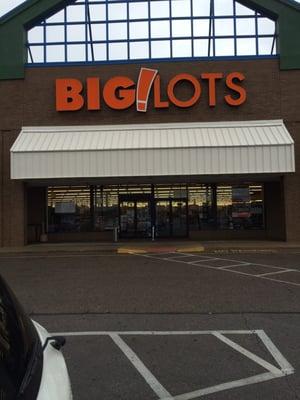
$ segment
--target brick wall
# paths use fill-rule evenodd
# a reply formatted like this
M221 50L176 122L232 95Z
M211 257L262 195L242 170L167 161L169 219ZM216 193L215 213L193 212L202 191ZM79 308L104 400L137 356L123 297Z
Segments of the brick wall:
M208 107L208 86L206 81L201 81L202 93L200 102L188 109L180 109L172 105L167 109L156 110L152 107L153 99L150 98L149 112L145 113L137 113L134 106L127 110L117 111L111 109L102 102L102 111L88 111L84 109L70 113L55 112L55 78L76 78L84 81L88 77L100 77L102 84L109 78L119 75L130 76L136 83L140 68L138 64L126 65L92 66L76 67L28 68L24 80L0 81L1 106L0 111L0 152L1 156L0 171L0 246L19 245L27 241L24 232L27 216L27 207L25 199L25 187L23 183L10 180L10 160L9 149L23 126L60 125L118 124L172 122L254 120L283 118L296 143L296 166L298 172L300 168L300 71L280 71L278 59L264 59L266 60L236 61L183 62L148 64L144 66L158 68L161 78L163 94L167 83L174 75L185 72L198 77L205 72L221 72L225 75L236 70L247 76L243 84L247 91L247 102L238 108L228 106L224 100L224 95L228 93L224 81L217 82L217 105L213 108ZM284 177L285 212L282 212L281 229L284 225L284 218L286 218L286 237L291 240L300 240L300 181L298 173ZM187 98L191 92L189 84L181 86L177 93L178 97ZM278 197L283 190L277 186ZM166 100L165 93L161 99Z

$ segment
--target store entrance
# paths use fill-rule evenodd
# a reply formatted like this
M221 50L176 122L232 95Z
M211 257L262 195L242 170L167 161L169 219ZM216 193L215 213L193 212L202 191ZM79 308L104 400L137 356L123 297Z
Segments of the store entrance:
M119 195L119 224L120 230L119 232L120 238L151 238L151 201L150 196L144 195Z
M144 238L148 240L154 239L187 237L196 238L219 239L240 238L253 238L257 236L264 237L266 231L264 209L264 186L260 183L216 184L199 183L195 184L158 184L120 185L50 186L47 191L48 203L48 213L46 219L43 211L45 196L45 189L31 188L28 197L29 206L28 213L28 239L32 242L39 241L44 228L48 236L48 240L53 242L115 240L118 232L118 237L127 239L131 238L135 239ZM280 186L277 182L276 193L280 193ZM41 207L42 211L38 213L37 207ZM267 184L268 191L271 186Z
M155 199L150 195L131 194L133 195L119 195L119 234L120 238L151 238L154 233L155 238L184 237L188 236L188 204L186 198L180 199Z
M157 199L155 203L156 215L156 238L171 237L184 237L188 236L188 208L187 199Z

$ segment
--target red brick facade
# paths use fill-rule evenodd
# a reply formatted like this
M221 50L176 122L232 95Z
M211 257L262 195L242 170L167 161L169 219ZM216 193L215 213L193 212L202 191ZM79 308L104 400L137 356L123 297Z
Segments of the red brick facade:
M24 80L0 81L0 94L1 98L0 121L0 246L26 245L28 233L28 220L43 218L43 212L39 203L44 198L42 193L28 188L31 184L10 180L10 148L23 126L127 124L147 123L228 121L245 120L266 120L283 119L295 142L296 173L283 176L270 176L260 179L265 182L266 230L261 237L275 239L300 240L300 181L298 173L300 166L300 71L280 71L278 59L259 60L237 61L176 62L145 64L159 70L162 84L162 93L165 93L166 83L176 74L185 72L198 77L205 72L220 72L226 74L235 71L242 72L246 78L243 84L247 91L247 102L239 107L229 107L223 99L228 92L223 79L217 82L217 104L214 108L208 106L208 82L202 81L202 93L200 102L190 108L182 109L172 105L167 109L154 109L152 96L147 113L138 113L133 106L127 110L117 111L111 109L103 103L101 111L87 111L85 108L76 112L56 112L55 107L55 78L76 78L84 81L88 77L99 77L104 82L114 76L122 75L129 76L136 82L141 65L135 64L65 67L27 68ZM191 89L189 85L182 85L177 97L187 98ZM37 202L37 215L33 215L35 207L27 204L28 191L31 191L31 199ZM215 234L214 238L230 238L229 233ZM203 232L200 237L212 238L211 234Z

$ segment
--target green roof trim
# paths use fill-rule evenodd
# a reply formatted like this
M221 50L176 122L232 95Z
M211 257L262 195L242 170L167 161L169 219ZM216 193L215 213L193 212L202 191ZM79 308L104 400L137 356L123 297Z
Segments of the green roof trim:
M24 78L26 55L25 43L26 39L26 30L34 25L40 20L50 16L76 0L28 0L7 14L0 18L0 80L9 79L20 79ZM300 69L300 46L299 42L300 34L300 5L292 0L238 0L241 4L257 10L265 15L277 20L279 36L278 42L280 57L280 68L283 70Z
M25 69L24 66L27 60L27 56L25 47L26 37L26 30L31 27L40 20L55 13L69 4L73 3L75 0L28 0L22 4L3 16L0 20L0 80L9 79L20 79L24 78Z

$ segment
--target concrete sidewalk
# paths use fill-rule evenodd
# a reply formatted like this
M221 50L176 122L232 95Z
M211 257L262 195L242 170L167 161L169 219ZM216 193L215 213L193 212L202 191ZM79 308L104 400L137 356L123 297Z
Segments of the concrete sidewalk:
M52 243L34 244L21 247L8 247L0 248L0 255L17 254L43 254L66 253L76 254L77 253L115 253L124 254L133 252L138 253L144 253L149 252L153 253L170 252L227 252L260 252L264 251L268 252L285 251L300 251L300 242L266 241L197 241L187 240L175 241L171 240L151 241L144 241L133 240L129 241L90 243Z

